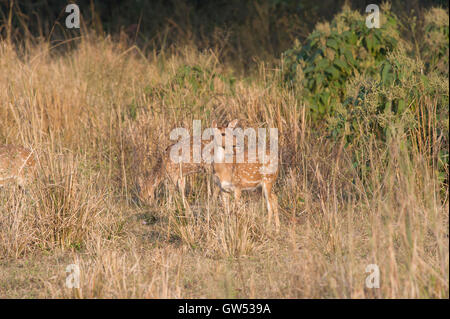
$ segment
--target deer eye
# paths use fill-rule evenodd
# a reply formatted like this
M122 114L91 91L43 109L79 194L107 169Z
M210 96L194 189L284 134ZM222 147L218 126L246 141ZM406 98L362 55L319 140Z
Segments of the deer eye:
M223 133L220 135L224 136L227 134Z

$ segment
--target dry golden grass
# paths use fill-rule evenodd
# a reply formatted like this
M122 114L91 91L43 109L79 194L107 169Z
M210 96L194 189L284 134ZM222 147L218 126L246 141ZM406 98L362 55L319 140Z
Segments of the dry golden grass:
M0 42L0 142L32 146L36 153L38 177L29 189L21 190L12 185L0 190L0 297L97 298L449 298L448 191L444 192L432 166L423 153L405 149L405 137L400 129L385 146L371 140L360 150L370 169L363 179L352 167L351 150L326 138L324 132L311 128L304 105L300 105L289 90L278 85L279 72L262 66L252 81L238 78L232 88L213 73L228 76L232 72L218 62L214 52L200 52L191 47L180 49L177 55L144 57L136 47L127 48L105 39L86 35L80 39L76 50L59 53L44 42L20 50L5 42ZM136 201L136 178L154 164L154 155L169 144L169 131L175 127L191 128L193 119L200 119L206 128L213 118L223 122L237 117L251 126L277 127L279 131L280 175L275 187L280 207L281 232L267 226L265 204L254 194L243 195L244 204L227 216L218 200L207 196L207 174L188 177L187 197L193 212L184 211L179 193L167 193L167 187L159 187L156 203L148 207ZM198 88L188 81L178 81L177 69L195 65L210 72L200 76ZM81 272L80 289L67 289L65 268L70 264L79 264ZM380 289L365 288L367 264L378 264L381 274Z

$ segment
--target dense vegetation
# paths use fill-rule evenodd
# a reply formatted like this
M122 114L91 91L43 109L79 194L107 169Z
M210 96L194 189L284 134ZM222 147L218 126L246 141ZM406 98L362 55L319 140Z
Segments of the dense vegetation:
M390 11L390 5L384 5L381 28L368 29L365 24L365 18L358 13L346 8L329 23L320 24L305 41L303 45L299 44L285 53L285 81L298 88L298 98L306 100L312 119L316 122L326 121L329 132L335 138L345 137L347 144L366 143L369 136L374 135L378 141L385 143L392 137L392 130L399 129L407 135L407 142L410 147L419 142L419 147L426 147L420 143L432 139L442 139L442 149L436 150L429 146L427 153L439 168L439 177L446 180L448 161L449 112L448 87L448 68L449 36L448 15L442 10L432 9L425 16L421 31L425 40L421 45L414 45L401 36L399 19ZM433 119L436 123L435 138L424 131L423 125ZM435 105L431 114L423 110L425 101L432 101ZM416 134L418 130L422 132L420 136Z

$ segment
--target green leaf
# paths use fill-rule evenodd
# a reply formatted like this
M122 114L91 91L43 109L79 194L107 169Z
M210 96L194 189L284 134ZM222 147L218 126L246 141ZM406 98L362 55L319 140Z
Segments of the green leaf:
M316 69L320 70L324 70L325 68L329 66L329 61L326 59L322 59L318 61L316 65Z
M338 58L334 60L334 65L336 66L342 71L347 70L345 69L349 68L348 64L342 60Z
M400 114L404 112L405 108L406 105L404 100L402 99L401 98L398 102L397 113Z
M323 92L323 93L319 95L319 99L321 103L321 104L326 105L329 103L330 93L328 92Z
M319 113L324 114L325 112L325 106L323 104L319 104L318 109Z
M335 79L339 78L339 70L333 66L326 68L325 71L326 73L330 74L332 79Z
M315 70L315 67L313 66L308 66L308 67L303 70L303 72L306 73L304 74L309 73Z
M316 84L318 89L320 89L320 86L321 88L323 82L325 79L324 75L320 73L319 73L316 78Z
M369 34L369 36L363 39L363 44L369 53L373 52L372 51L373 45L371 36Z
M343 54L346 59L348 63L355 67L357 66L357 63L352 54L350 50L346 49L347 50L344 50Z
M391 81L392 76L390 73L390 72L392 69L390 64L388 63L384 63L382 67L381 78L382 83L385 85L389 85Z
M335 39L331 38L329 38L326 43L327 46L334 49L335 50L337 50L339 46L337 41Z

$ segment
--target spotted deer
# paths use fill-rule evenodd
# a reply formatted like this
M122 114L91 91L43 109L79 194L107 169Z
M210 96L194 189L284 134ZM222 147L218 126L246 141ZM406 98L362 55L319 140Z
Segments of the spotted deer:
M270 157L266 151L268 161L266 163L257 157L255 162L249 161L249 150L247 146L242 150L237 149L235 139L232 144L233 147L231 151L226 152L225 142L226 128L235 128L238 120L234 120L229 123L227 127L218 127L216 121L212 121L212 128L217 129L220 134L218 138L214 140L217 148L213 160L213 177L215 182L221 189L225 206L228 207L228 201L229 193L234 193L235 202L239 202L242 190L254 190L261 187L264 198L265 196L268 212L268 224L271 224L272 214L274 214L275 224L276 229L279 229L278 203L276 195L273 192L273 186L277 178L278 172L278 167L274 160L270 160ZM243 162L237 161L239 152L243 152ZM232 160L228 162L225 161L226 156L231 156Z
M203 162L196 163L192 160L193 156L193 143L191 139L185 139L182 143L190 143L190 161L178 163L172 161L170 154L171 149L176 143L169 145L162 154L159 154L156 163L151 172L138 177L139 196L144 202L151 203L154 201L155 191L160 184L166 179L169 183L169 187L173 190L173 186L177 186L182 196L183 203L186 204L185 195L185 182L186 176L197 173L203 172L207 172L211 173L211 165ZM208 195L211 191L209 181L208 183ZM218 190L214 190L213 198L217 195ZM202 141L202 146L206 141Z
M8 183L14 182L21 187L25 187L32 180L36 164L35 156L31 150L15 145L0 145L0 187Z

